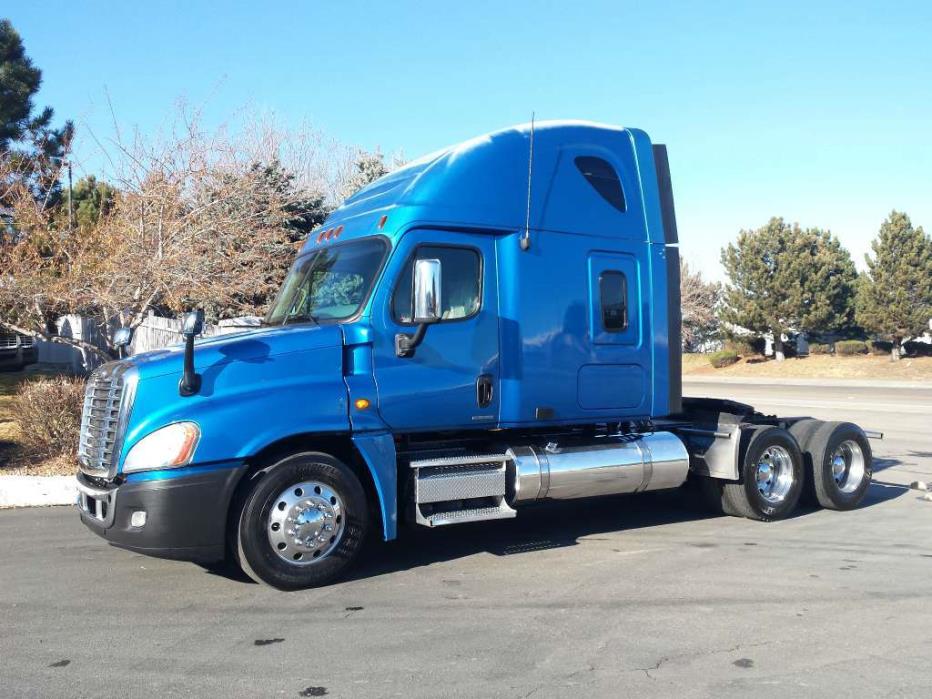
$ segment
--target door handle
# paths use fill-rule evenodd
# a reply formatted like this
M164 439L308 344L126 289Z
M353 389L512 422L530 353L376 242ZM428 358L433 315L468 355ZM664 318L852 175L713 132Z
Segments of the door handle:
M480 408L488 407L491 403L493 398L493 383L492 378L489 374L484 374L479 376L476 383L477 395L477 403Z

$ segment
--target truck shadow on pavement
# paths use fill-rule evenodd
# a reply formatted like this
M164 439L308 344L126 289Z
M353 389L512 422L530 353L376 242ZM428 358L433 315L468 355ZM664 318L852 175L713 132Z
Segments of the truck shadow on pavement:
M704 505L698 494L684 490L604 497L576 501L548 502L523 508L515 519L482 522L454 527L427 528L410 525L401 529L397 540L386 543L375 541L370 543L360 562L345 580L361 580L482 553L504 556L579 545L582 540L596 541L598 536L616 532L642 530L664 525L717 518L738 523L744 521L712 512ZM874 482L862 503L861 510L907 494L909 488L899 485ZM252 581L234 567L227 565L207 572L245 582ZM808 516L820 511L818 507L801 503L790 519Z

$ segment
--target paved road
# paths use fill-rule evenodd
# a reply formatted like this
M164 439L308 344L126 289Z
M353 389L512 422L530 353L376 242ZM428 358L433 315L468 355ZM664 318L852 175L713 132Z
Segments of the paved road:
M0 689L3 696L507 696L825 696L928 696L932 685L932 506L901 484L932 471L932 426L920 406L932 405L932 393L704 386L693 393L732 395L784 412L812 412L827 418L850 416L889 435L878 447L882 467L863 509L848 513L809 511L774 525L702 514L683 493L655 494L540 507L509 521L441 531L413 531L402 541L376 547L352 580L321 590L284 594L189 564L155 560L114 549L84 531L68 508L0 512ZM795 410L808 402L819 410Z

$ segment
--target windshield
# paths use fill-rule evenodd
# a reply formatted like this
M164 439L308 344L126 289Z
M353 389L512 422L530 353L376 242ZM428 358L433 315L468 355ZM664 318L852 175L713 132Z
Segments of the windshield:
M316 251L297 260L289 272L277 297L265 319L265 323L276 325L292 322L346 319L356 314L368 295L385 253L386 243L380 238L369 238L360 241Z

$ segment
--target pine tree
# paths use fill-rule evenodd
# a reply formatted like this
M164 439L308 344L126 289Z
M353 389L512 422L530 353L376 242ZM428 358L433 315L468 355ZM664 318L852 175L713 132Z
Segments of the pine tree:
M878 236L872 243L873 256L865 255L868 268L859 285L857 300L857 321L866 329L893 341L891 359L899 360L902 342L909 337L918 335L929 328L929 322L932 317L932 239L919 227L914 227L906 213L893 211L882 224Z
M33 98L39 89L42 78L41 72L27 56L20 36L8 19L0 22L0 156L10 162L19 179L27 186L34 197L45 205L58 205L61 199L61 188L59 178L62 160L68 151L73 134L73 125L69 121L60 129L52 128L53 110L47 106L36 113Z
M344 198L348 198L366 186L388 173L389 169L385 162L383 154L378 150L374 152L361 151L357 154L343 187L342 193Z
M801 229L798 224L789 225L781 218L772 218L765 227L755 230L741 230L736 243L728 245L722 252L722 261L729 278L724 297L723 320L760 333L772 332L777 360L783 360L782 334L789 330L811 332L836 330L850 325L853 315L853 304L857 274L850 255L830 232L814 228Z

